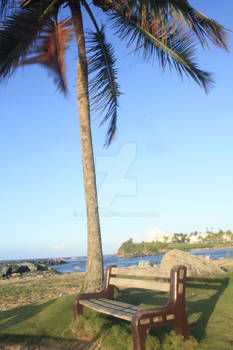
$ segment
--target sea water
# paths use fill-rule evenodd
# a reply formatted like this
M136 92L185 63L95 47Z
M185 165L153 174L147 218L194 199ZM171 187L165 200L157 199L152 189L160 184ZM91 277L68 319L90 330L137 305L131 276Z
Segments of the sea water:
M141 257L137 257L125 259L120 258L114 255L104 255L104 268L109 265L116 265L119 267L127 267L133 265L138 265L139 261L143 260L151 262L152 265L156 264L159 265L163 256L164 255L147 256ZM84 272L86 267L86 257L72 257L68 258L64 258L66 264L61 265L53 266L54 269L61 273ZM217 260L223 258L229 257L229 253L233 258L233 249L223 249L221 250L198 250L190 251L190 253L196 255L204 257L204 258L209 255L211 260Z

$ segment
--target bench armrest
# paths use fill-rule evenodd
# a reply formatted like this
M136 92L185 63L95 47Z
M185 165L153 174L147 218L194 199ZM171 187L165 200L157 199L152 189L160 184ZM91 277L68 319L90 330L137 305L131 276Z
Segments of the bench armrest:
M109 284L110 277L111 275L112 277L111 272L112 267L115 267L115 265L109 265L106 270L105 277L104 285L104 289L101 291L100 292L86 293L79 294L75 297L73 306L74 314L74 319L76 320L78 313L82 313L82 307L79 303L79 301L84 299L86 300L94 298L98 299L99 298L113 298L114 296L114 286L110 285Z
M175 319L175 312L174 308L169 306L169 303L164 306L159 307L155 308L150 308L142 310L137 311L133 316L132 319L132 325L134 324L135 326L140 325L144 325L150 327L155 324L158 325L166 323Z

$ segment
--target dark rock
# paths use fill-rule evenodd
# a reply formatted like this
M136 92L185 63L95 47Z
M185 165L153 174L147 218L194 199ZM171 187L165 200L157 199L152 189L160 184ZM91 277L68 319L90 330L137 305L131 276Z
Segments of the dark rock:
M0 266L0 278L4 277L8 277L12 275L13 274L22 274L28 272L33 272L37 271L37 267L33 264L28 262L24 262L20 263L12 262L14 263L1 263Z
M19 274L23 273L31 271L30 270L28 266L26 266L22 265L18 267L16 271L16 273L21 273Z
M13 274L19 274L21 275L25 273L36 273L42 271L46 271L51 268L49 267L52 265L59 265L67 263L66 261L60 258L55 258L57 259L43 259L24 261L15 261L0 263L0 278L4 278L4 277L8 278Z
M22 262L24 263L19 263L16 269L16 273L32 272L38 271L37 270L37 266L36 268L35 264L27 262Z
M55 258L53 259L40 259L32 260L31 262L37 265L38 264L48 266L55 265L53 266L57 265L60 265L68 263L63 259L59 258Z

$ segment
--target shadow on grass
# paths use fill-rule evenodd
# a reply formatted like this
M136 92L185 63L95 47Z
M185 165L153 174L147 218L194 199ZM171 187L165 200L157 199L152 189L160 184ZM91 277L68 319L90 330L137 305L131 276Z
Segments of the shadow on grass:
M84 339L80 340L72 333L72 297L68 296L63 299L54 299L41 303L37 303L19 307L6 311L0 312L0 347L10 344L26 344L29 349L34 349L32 345L43 345L45 349L74 349L79 350L86 349L86 345L90 343L89 341ZM69 345L63 347L62 344ZM67 302L71 298L71 302Z
M215 309L217 303L219 299L229 284L229 277L221 278L212 279L204 278L192 280L189 279L187 282L187 288L189 288L193 291L192 295L191 295L186 298L187 314L188 318L193 316L191 315L196 314L198 315L197 320L190 324L191 333L199 342L206 337L206 330L209 320ZM198 299L196 300L192 300L192 297Z
M3 330L9 327L11 327L19 324L20 323L25 321L30 318L35 316L47 307L54 303L57 300L56 299L50 300L48 302L41 304L32 304L24 306L11 309L12 310L2 311L0 314L0 338Z
M158 307L166 305L169 299L169 293L161 292L155 292L147 290L138 290L132 289L128 288L130 289L125 289L119 297L118 299L124 302L136 305L141 305L146 308L154 307ZM161 341L173 328L174 327L168 325L166 326L151 328L149 331L150 334L156 336ZM130 293L130 302L129 299L129 294L127 293Z

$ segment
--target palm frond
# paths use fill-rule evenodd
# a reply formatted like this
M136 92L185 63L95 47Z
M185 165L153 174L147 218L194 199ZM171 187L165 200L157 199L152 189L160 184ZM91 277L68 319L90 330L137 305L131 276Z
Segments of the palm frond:
M200 12L195 10L192 10L190 16L192 20L193 23L198 23L195 25L193 25L193 29L196 33L201 43L203 42L203 38L207 38L211 40L211 42L217 46L226 50L228 50L229 44L229 30L228 30L222 26L217 22L209 18ZM208 45L206 41L206 46L209 46Z
M43 6L44 8L43 15L52 14L54 14L58 12L59 6L66 0L43 0ZM21 0L20 6L22 9L34 6L34 4L38 4L38 2L42 2L39 0ZM15 0L10 0L13 1Z
M108 146L111 142L116 131L117 115L118 99L120 95L119 86L117 82L117 70L115 66L116 60L114 54L112 44L107 43L104 32L104 26L101 30L94 32L89 32L87 36L88 73L92 76L89 82L89 88L91 100L91 105L94 110L104 112L105 115L101 123L101 125L107 121L109 121L105 145Z
M121 14L124 18L129 20L132 16L137 18L137 24L143 27L148 24L148 20L152 24L155 30L160 30L164 37L166 37L172 32L176 36L177 30L181 36L186 33L193 32L202 45L208 47L208 40L219 47L225 49L227 49L229 45L228 40L228 30L215 21L206 16L192 7L187 0L108 0L94 0L94 4L106 11L111 10Z
M7 14L8 13L14 10L19 7L19 0L0 0L0 15L2 16L6 16Z
M22 7L20 8L25 8L39 1L37 0L21 0L20 6ZM10 0L13 1L15 0Z
M217 22L209 18L205 15L199 11L198 11L191 6L187 0L180 1L178 0L165 0L171 4L168 4L169 8L170 14L175 11L180 18L181 22L183 26L187 25L189 29L193 31L200 42L202 46L208 46L208 39L215 45L226 50L228 49L229 43L228 33L229 31Z
M48 19L48 16L42 16L43 8L40 4L38 5L35 4L34 6L26 9L17 11L17 12L6 19L0 26L0 80L11 74L18 67L19 61L25 57L31 45L32 45L38 34L42 29Z
M117 13L112 16L117 34L123 39L128 39L128 46L135 45L135 51L142 50L146 59L153 59L154 55L156 55L163 69L168 65L170 69L175 69L180 76L187 75L191 77L197 83L204 88L206 92L213 81L210 73L200 70L197 65L193 60L194 54L194 46L191 39L188 35L177 33L173 33L165 38L164 37L162 32L156 35L138 25L136 16L131 15L130 22L123 18L120 14Z
M67 87L65 73L66 73L65 60L65 51L68 47L68 42L72 40L73 35L73 31L70 27L71 21L69 20L65 20L57 24L56 21L51 20L43 30L40 35L39 39L33 49L34 56L25 59L20 62L21 65L34 64L40 64L50 69L55 75L55 82L58 86L58 90L67 93Z

